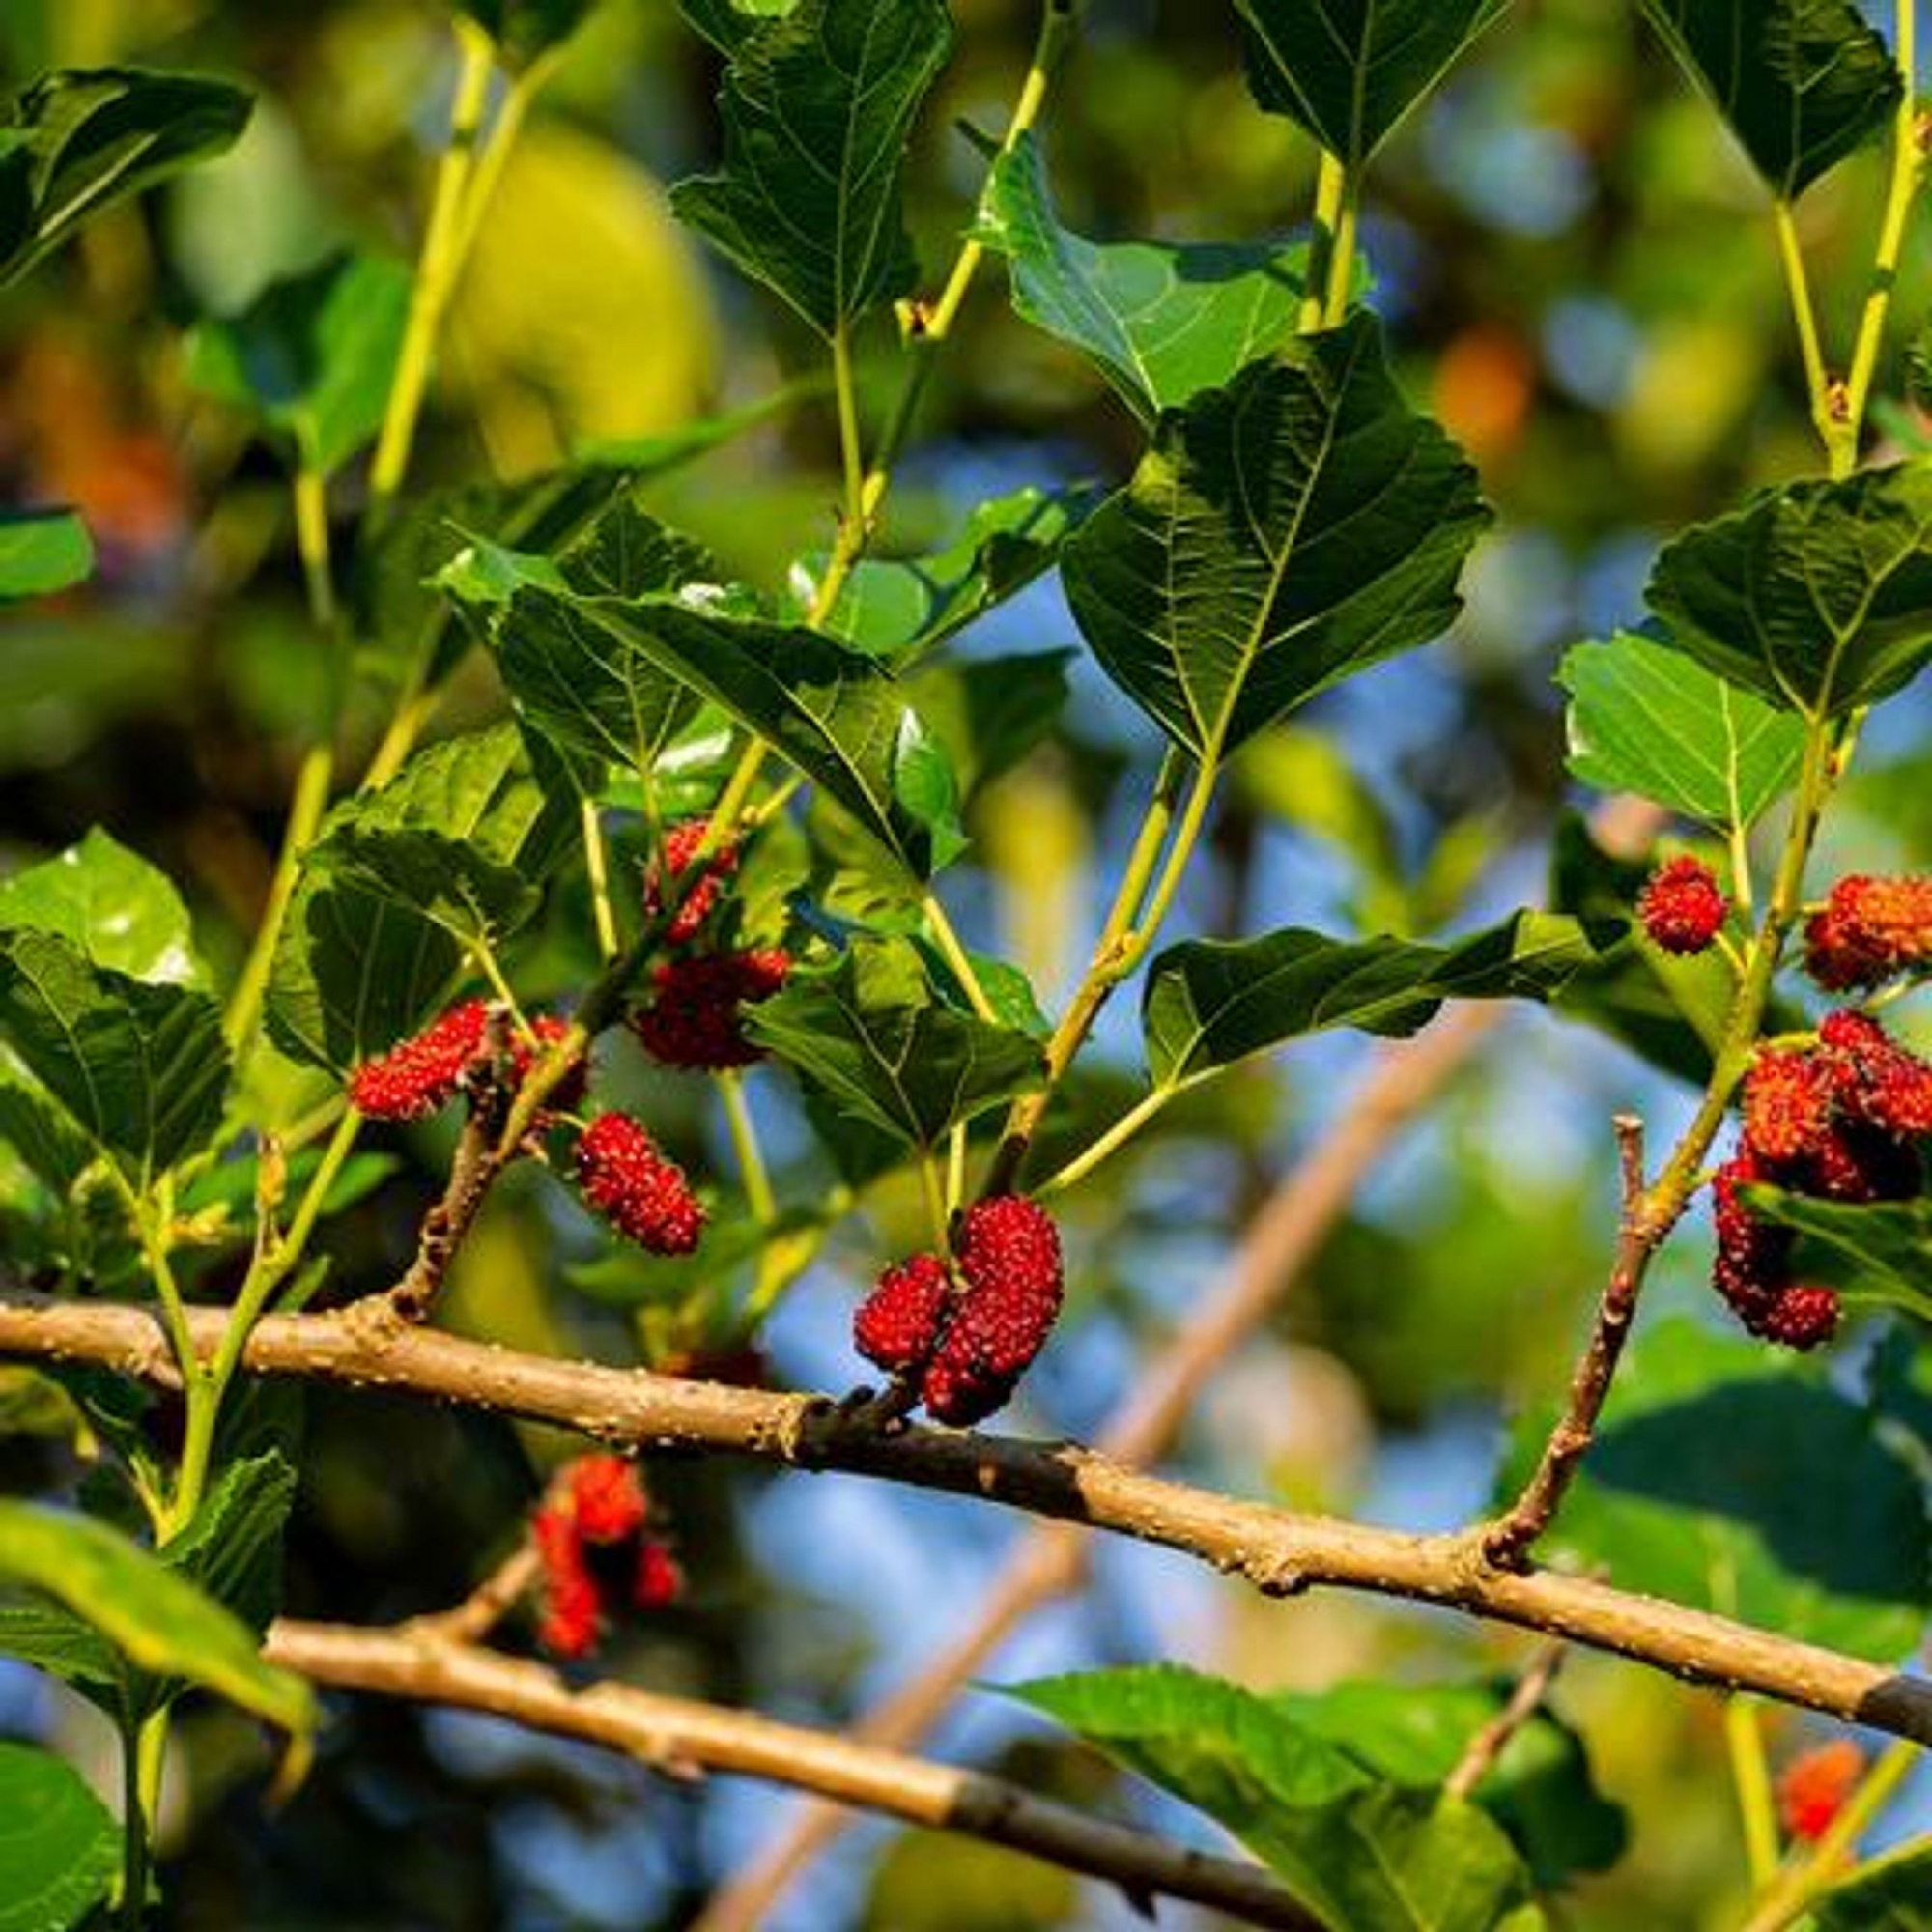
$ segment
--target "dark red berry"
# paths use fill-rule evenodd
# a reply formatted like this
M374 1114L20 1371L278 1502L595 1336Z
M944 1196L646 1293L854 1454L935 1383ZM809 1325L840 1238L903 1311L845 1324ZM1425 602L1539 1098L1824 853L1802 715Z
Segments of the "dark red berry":
M454 1006L427 1028L354 1070L347 1092L351 1104L370 1119L403 1122L418 1120L439 1109L455 1094L467 1068L484 1048L489 1009L480 998Z
M936 1419L954 1424L976 1423L1001 1406L1045 1342L1060 1309L1063 1290L1062 1255L1056 1226L1043 1209L1021 1196L999 1196L977 1204L964 1217L954 1254L965 1283L923 1378L923 1401Z
M661 888L654 867L646 881L645 911L653 917L662 914L668 901L675 907L664 937L668 946L681 946L693 940L720 902L725 881L737 869L738 852L735 842L723 841L708 854L699 872L688 878L699 847L710 831L710 818L702 817L680 822L665 834L665 869L672 883L668 891Z
M1793 1284L1775 1296L1749 1325L1763 1338L1799 1350L1809 1350L1831 1340L1838 1323L1840 1305L1838 1294L1827 1286Z
M781 950L725 954L703 954L664 962L653 971L654 999L630 1021L643 1046L661 1063L682 1068L715 1070L750 1065L761 1057L763 1050L746 1038L743 1029L743 1006L772 997L782 987L790 970L790 956Z
M945 1264L932 1254L921 1253L887 1270L854 1315L853 1339L859 1352L890 1375L910 1377L925 1367L938 1344L952 1287Z
M705 1221L704 1209L688 1185L681 1168L663 1156L647 1130L630 1116L609 1111L597 1117L579 1138L576 1152L577 1173L587 1202L613 1227L650 1252L665 1255L687 1255L697 1246Z
M1729 907L1709 866L1687 854L1667 861L1650 874L1639 894L1636 907L1639 920L1648 937L1663 951L1680 956L1703 952L1722 926Z
M531 1525L542 1570L542 1615L538 1631L538 1643L554 1655L569 1659L582 1658L595 1649L601 1633L602 1605L599 1589L586 1562L577 1521L563 1510L546 1507L538 1510Z
M659 1542L646 1540L639 1548L632 1591L633 1606L640 1610L650 1611L668 1607L682 1596L686 1584L682 1569L667 1546Z
M579 1533L585 1542L602 1546L621 1542L640 1532L649 1516L649 1500L635 1461L618 1455L604 1453L582 1456L571 1464L567 1477L570 1505Z

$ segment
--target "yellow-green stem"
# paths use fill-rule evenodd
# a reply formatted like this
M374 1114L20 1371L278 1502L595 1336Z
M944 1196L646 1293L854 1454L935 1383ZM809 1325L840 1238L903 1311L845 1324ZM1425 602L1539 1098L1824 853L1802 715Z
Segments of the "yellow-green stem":
M611 904L607 856L597 807L593 801L586 799L582 804L582 834L592 909L593 923L601 957L607 962L618 955L621 948Z
M1338 225L1344 197L1345 170L1340 159L1323 148L1320 152L1313 221L1314 236L1308 263L1307 283L1299 313L1298 330L1305 335L1322 327L1330 270L1336 252Z
M1780 197L1773 202L1773 221L1801 351L1812 421L1829 451L1834 433L1832 385L1824 357L1813 297L1791 204Z
M301 861L326 810L334 769L333 752L327 743L319 743L309 748L299 768L270 893L244 966L230 998L223 1031L238 1060L244 1058L256 1028L286 913L298 880Z
M336 613L327 518L326 478L306 467L297 469L291 484L298 553L300 556L311 616L318 631L332 640Z
M930 1149L921 1151L918 1166L927 1213L935 1245L943 1254L951 1251L951 1225L940 1164Z
M403 341L370 473L371 515L379 519L395 497L406 473L442 317L459 270L465 192L476 160L476 142L487 103L494 64L494 46L488 35L468 17L458 17L459 64L452 102L448 143L440 159Z
M734 1069L717 1073L716 1081L725 1113L729 1134L748 1203L756 1221L769 1228L777 1219L778 1206L741 1074Z
M844 484L843 520L858 530L856 541L863 544L866 516L864 500L865 469L849 332L842 325L832 333L831 348L842 473Z
M964 1205L968 1148L968 1132L964 1122L957 1122L949 1131L946 1186L946 1207L949 1219Z
M973 962L937 895L929 891L923 900L923 911L941 953L959 984L975 1013L989 1024L1000 1025L1000 1017L984 989Z
M1779 1858L1776 1818L1771 1779L1756 1701L1744 1693L1735 1693L1725 1701L1726 1738L1752 1889L1763 1889L1776 1875Z
M1077 1184L1134 1137L1163 1110L1176 1095L1177 1089L1156 1087L1033 1192L1043 1198L1065 1191Z
M123 1731L121 1739L123 1762L123 1859L118 1918L129 1932L139 1932L145 1918L148 1865L148 1822L141 1799L139 1734Z
M165 1708L150 1715L141 1725L136 1743L136 1790L141 1816L145 1820L148 1838L152 1842L159 1818L170 1714Z
M1323 328L1338 327L1346 318L1353 271L1359 217L1359 180L1345 172L1337 215L1334 244L1329 259L1321 320Z

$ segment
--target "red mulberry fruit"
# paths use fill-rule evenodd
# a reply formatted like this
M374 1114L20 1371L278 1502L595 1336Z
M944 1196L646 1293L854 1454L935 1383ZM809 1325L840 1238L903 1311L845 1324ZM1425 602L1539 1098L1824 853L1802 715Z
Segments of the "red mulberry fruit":
M952 1291L945 1264L932 1254L919 1254L886 1271L854 1315L853 1338L859 1352L888 1374L910 1377L926 1367L938 1344Z
M1842 1738L1802 1753L1787 1766L1776 1780L1776 1797L1779 1818L1786 1833L1794 1838L1812 1843L1823 1837L1865 1775L1865 1755L1852 1740Z
M1748 1326L1765 1339L1800 1350L1809 1350L1831 1340L1836 1329L1840 1312L1839 1296L1832 1288L1816 1285L1791 1285L1773 1297Z
M651 1611L667 1607L682 1597L685 1585L684 1572L667 1546L660 1542L647 1540L639 1548L632 1588L633 1606L640 1610Z
M713 1070L748 1065L762 1056L762 1050L745 1037L742 1007L770 997L781 989L790 970L789 954L778 950L728 954L701 955L661 963L654 971L655 998L630 1022L645 1048L662 1064L684 1068Z
M1044 1210L1021 1196L1002 1196L978 1203L965 1216L956 1252L964 1286L924 1377L923 1399L929 1411L940 1421L962 1425L979 1421L1004 1405L1021 1375L1040 1351L1060 1310L1063 1287L1062 1254L1056 1228Z
M663 1255L687 1255L697 1246L705 1221L704 1209L691 1190L681 1168L662 1155L648 1131L630 1116L612 1112L600 1115L579 1138L576 1153L578 1175L587 1202L613 1227L650 1252Z
M1805 969L1828 991L1876 985L1900 973L1932 965L1932 877L1876 877L1855 873L1835 882L1824 908L1807 923Z
M1827 1070L1809 1054L1772 1050L1759 1055L1745 1084L1745 1139L1749 1149L1765 1160L1781 1163L1798 1159L1821 1144L1831 1124L1833 1094Z
M1637 898L1636 911L1645 932L1662 950L1680 956L1703 952L1723 924L1729 907L1709 866L1688 855L1671 859L1652 871Z
M578 1459L570 1467L568 1485L571 1509L578 1531L585 1542L598 1545L616 1544L642 1530L649 1514L649 1500L635 1462L614 1454L592 1454Z
M554 1014L540 1014L529 1025L535 1042L519 1032L510 1044L512 1086L520 1086L540 1055L547 1052L568 1034L568 1023ZM542 1118L547 1124L553 1113L569 1113L581 1106L588 1092L589 1065L587 1054L570 1066L549 1095Z
M468 1066L484 1048L489 1010L482 1000L474 999L458 1004L421 1032L356 1068L348 1084L349 1102L369 1119L412 1122L433 1113L453 1096Z
M538 1632L538 1643L552 1654L568 1659L581 1659L594 1650L601 1634L602 1605L599 1590L587 1564L577 1523L562 1510L543 1508L534 1517L533 1532L542 1569L542 1614Z
M701 871L694 879L685 879L710 828L710 818L702 817L680 822L668 830L665 838L665 870L673 884L668 895L661 889L655 867L646 881L645 911L653 918L662 914L668 896L675 907L665 934L665 942L673 948L691 942L719 904L725 882L737 868L738 851L734 842L722 842L707 856Z

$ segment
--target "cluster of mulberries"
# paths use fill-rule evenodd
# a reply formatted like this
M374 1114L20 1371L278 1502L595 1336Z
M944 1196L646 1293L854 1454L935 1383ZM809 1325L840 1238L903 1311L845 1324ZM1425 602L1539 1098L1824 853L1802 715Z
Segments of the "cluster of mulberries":
M854 1317L854 1340L859 1351L912 1391L936 1420L962 1427L978 1422L1002 1406L1045 1342L1062 1304L1063 1264L1057 1229L1043 1209L1020 1196L998 1196L976 1204L963 1217L954 1254L957 1280L938 1257L922 1253L887 1270Z
M1827 1833L1865 1774L1865 1754L1851 1739L1838 1739L1801 1753L1786 1766L1776 1782L1776 1801L1780 1822L1789 1837L1813 1844Z
M721 901L726 881L736 872L739 856L735 841L723 841L708 854L693 879L683 877L693 869L699 849L711 830L709 816L680 822L668 830L665 837L663 872L669 879L667 885L655 862L647 872L644 891L645 913L652 918L663 917L668 905L673 909L663 938L668 947L683 947L695 940Z
M1708 865L1689 855L1670 859L1652 871L1640 892L1635 905L1639 921L1648 937L1664 952L1683 957L1705 952L1721 928L1728 914L1728 903Z
M420 1032L355 1068L348 1084L348 1098L358 1111L371 1119L402 1122L418 1121L442 1108L456 1094L488 1050L490 1009L486 1001L471 998L455 1005ZM566 1021L547 1013L531 1021L531 1038L519 1032L510 1038L507 1065L499 1069L500 1091L515 1093L539 1056L568 1034ZM570 1069L550 1095L551 1105L567 1111L581 1102L588 1082L588 1062L581 1061Z
M542 1611L537 1637L543 1648L559 1658L580 1659L594 1651L617 1603L645 1612L666 1607L683 1594L682 1571L665 1541L650 1534L651 1503L636 1463L611 1453L579 1458L564 1471L533 1518L532 1531L541 1570Z
M1900 975L1932 969L1932 877L1879 877L1854 873L1836 881L1824 906L1810 918L1806 927L1805 969L1829 992L1875 987Z
M679 1166L665 1156L644 1125L627 1113L608 1112L599 1115L578 1139L575 1158L579 1181L586 1201L612 1227L650 1253L670 1256L690 1254L697 1246L705 1222L705 1211Z
M1756 1181L1823 1199L1860 1204L1909 1198L1919 1190L1922 1173L1917 1140L1932 1131L1932 1066L1897 1043L1868 1014L1843 1009L1825 1018L1815 1046L1804 1050L1768 1049L1760 1053L1744 1088L1744 1134L1739 1151L1717 1172L1714 1190L1718 1244L1713 1284L1751 1332L1797 1349L1814 1348L1835 1332L1839 1297L1830 1287L1797 1282L1793 1269L1794 1233L1752 1215L1740 1190Z

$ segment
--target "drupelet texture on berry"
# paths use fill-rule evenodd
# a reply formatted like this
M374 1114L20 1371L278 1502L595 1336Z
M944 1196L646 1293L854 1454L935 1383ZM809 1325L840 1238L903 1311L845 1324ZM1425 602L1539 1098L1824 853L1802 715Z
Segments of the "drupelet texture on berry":
M965 1286L952 1310L923 1378L923 1400L930 1413L943 1422L963 1426L980 1421L1002 1406L1045 1342L1060 1310L1063 1289L1062 1256L1057 1231L1047 1212L1021 1196L1000 1196L977 1204L965 1215L954 1252Z
M610 1111L598 1116L579 1138L576 1152L577 1171L584 1196L594 1209L621 1233L650 1252L662 1255L686 1255L696 1248L706 1220L703 1208L690 1188L681 1168L664 1156L643 1125L628 1115Z
M1792 1051L1761 1050L1745 1083L1745 1143L1757 1155L1769 1162L1792 1162L1820 1146L1831 1125L1833 1095L1828 1071L1813 1055Z
M686 878L710 829L709 816L681 821L666 833L664 869L672 883L668 890L662 887L654 866L646 878L645 910L652 918L662 915L668 901L675 907L664 936L666 945L675 947L690 944L721 902L725 881L736 871L739 855L735 841L722 841L706 858L696 878Z
M1675 955L1692 955L1705 951L1721 927L1728 912L1727 902L1711 868L1693 857L1683 855L1670 859L1653 870L1639 893L1636 908L1639 920L1649 938L1662 950Z
M743 1029L743 1006L769 998L781 989L790 971L790 956L781 949L724 954L700 954L663 962L654 969L652 1002L632 1017L631 1025L647 1051L664 1065L696 1070L723 1070L752 1064L762 1057L762 1049L748 1039Z
M923 1252L884 1271L873 1291L854 1313L853 1335L857 1350L884 1372L908 1378L925 1367L938 1344L952 1286L944 1263L934 1255Z
M350 1103L370 1119L399 1122L416 1121L438 1110L454 1095L469 1065L484 1049L489 1012L484 1001L473 998L451 1008L427 1028L355 1069L348 1086Z
M1932 876L1877 877L1854 873L1836 881L1823 908L1806 923L1805 970L1816 982L1831 992L1876 986L1902 973L1932 967Z

